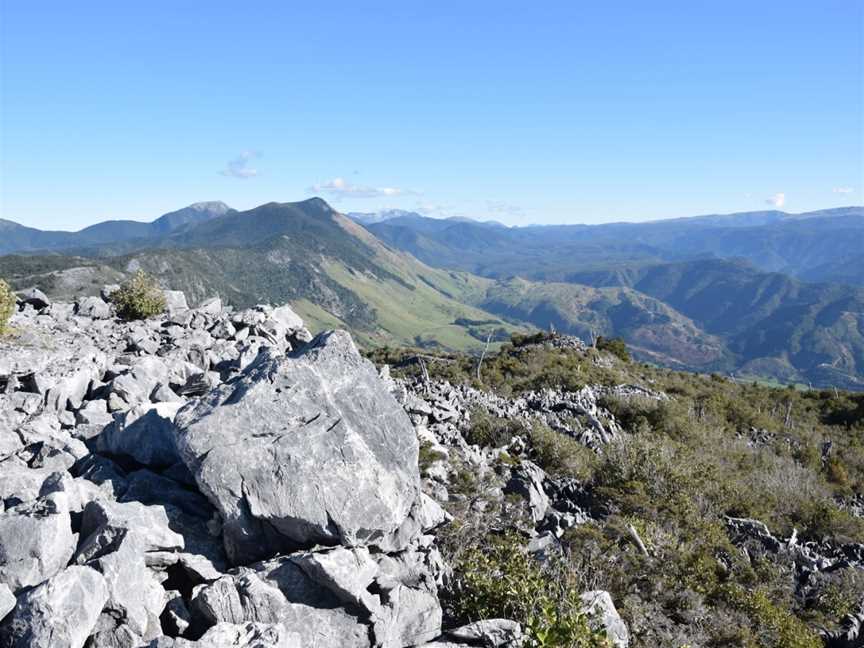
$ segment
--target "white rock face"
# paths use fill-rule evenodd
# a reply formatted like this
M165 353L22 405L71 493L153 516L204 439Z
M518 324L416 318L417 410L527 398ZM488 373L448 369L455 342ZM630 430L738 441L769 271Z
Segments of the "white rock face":
M379 546L402 525L420 495L417 438L407 416L379 380L372 364L361 358L348 333L334 332L322 335L292 356L259 360L235 382L221 386L177 414L178 449L199 487L223 515L226 552L235 564L269 556L286 547L336 544Z

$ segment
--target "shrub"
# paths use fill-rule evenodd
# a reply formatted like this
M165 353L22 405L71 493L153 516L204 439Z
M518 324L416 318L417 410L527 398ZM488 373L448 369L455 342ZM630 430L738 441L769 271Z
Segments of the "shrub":
M625 342L620 338L606 338L602 336L598 336L596 343L597 350L608 351L623 361L628 362L630 361L630 355Z
M11 289L5 281L0 278L0 334L6 332L7 324L9 319L14 311L16 301L15 296Z
M519 537L513 533L488 539L463 551L455 564L453 582L450 588L445 594L445 602L455 618L466 622L496 618L510 618L522 623L528 637L527 646L534 648L608 648L610 644L603 632L592 630L587 617L582 611L579 593L571 587L556 573L553 565L542 565L522 550Z
M165 295L155 278L140 270L111 295L111 301L115 304L119 316L124 319L131 320L149 318L165 311L166 305Z
M491 415L485 410L480 408L475 408L470 415L470 424L463 433L467 443L478 445L482 447L491 447L496 448L508 446L515 436L524 436L526 432L526 424L519 419L502 418Z
M555 431L539 421L535 421L530 427L528 436L531 448L531 459L546 471L554 476L567 476L582 479L586 479L590 477L598 461L595 453L574 439L561 433Z

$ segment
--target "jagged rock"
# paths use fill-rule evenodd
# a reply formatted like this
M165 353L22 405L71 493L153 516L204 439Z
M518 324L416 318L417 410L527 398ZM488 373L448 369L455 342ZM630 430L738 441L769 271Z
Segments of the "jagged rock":
M111 306L99 297L86 297L76 302L75 314L81 316L93 319L109 319L112 315L112 311Z
M204 301L196 308L196 312L214 317L221 315L223 309L223 305L221 299L217 297L213 297Z
M192 623L192 616L180 592L176 591L167 591L168 601L161 617L163 630L168 636L177 637L184 636Z
M331 591L343 603L352 604L372 610L378 607L378 601L372 602L371 595L367 589L373 581L378 569L376 562L370 557L369 550L364 547L351 548L337 547L332 549L306 553L292 556L292 560L301 568L312 581Z
M420 588L409 587L401 584L383 594L383 608L378 614L379 620L375 623L374 630L377 643L381 646L399 648L406 646L414 646L428 642L441 634L442 610L436 593Z
M319 645L323 648L324 644L304 644L301 637L277 624L253 623L247 623L240 625L221 623L209 629L197 642L180 639L161 638L151 643L148 648L302 648Z
M0 581L8 585L16 595L23 588L34 586L53 576L66 566L75 550L75 538L72 532L67 496L63 493L53 493L35 501L17 506L0 514Z
M71 566L47 581L21 595L14 610L0 627L0 644L7 648L82 648L95 625L105 603L108 599L108 588L102 575L89 567Z
M401 526L419 496L418 449L416 437L406 415L381 384L372 365L361 358L347 332L325 332L290 358L263 357L236 380L220 387L178 412L178 450L201 488L223 516L226 551L235 564L272 555L287 544L308 545L317 543L378 546Z
M137 404L150 402L150 396L158 385L169 383L169 372L168 368L163 360L155 357L143 357L126 373L120 375L113 379L110 390L112 396L119 397L121 405L125 405L124 409ZM109 408L113 402L109 400Z
M630 638L628 628L620 616L608 592L601 590L584 592L581 596L582 609L589 618L589 622L596 628L605 630L607 638L616 648L627 648Z
M87 401L86 404L75 412L76 423L79 425L98 426L106 426L112 423L114 419L112 415L108 412L106 400L99 399Z
M170 317L188 310L189 309L185 295L182 291L170 290L165 290L164 293L166 304L166 311Z
M333 594L312 582L296 564L286 558L256 564L255 569L240 568L236 574L228 575L200 589L192 603L192 608L210 623L223 623L241 624L247 622L278 623L299 637L301 646L331 646L343 648L369 648L369 629L361 620L339 607L340 602Z
M182 402L170 403L163 402L155 404L141 404L115 417L113 421L96 439L96 451L116 455L127 456L144 465L159 468L168 467L180 461L175 444L176 431L173 422L174 416L183 404Z
M133 536L142 552L183 550L185 539L170 528L168 516L163 506L146 506L137 502L122 503L102 501L95 501L88 504L84 509L81 522L81 542L74 560L78 565L115 551L129 536Z
M45 391L45 405L47 409L61 411L69 408L75 410L80 408L92 382L99 379L105 369L107 362L106 355L94 347L79 350L74 358L70 358L69 364L49 367L46 371L51 373L50 377L42 374L37 377L37 381L44 381L44 384L49 385Z
M0 622L16 607L16 598L9 587L6 583L0 583Z
M515 648L522 645L524 637L521 625L515 621L504 619L488 619L471 623L461 627L447 631L446 636L460 643L475 644L498 648Z
M517 493L527 499L533 520L536 524L544 519L550 506L549 499L545 492L543 485L547 477L545 472L538 466L529 461L523 461L512 470L511 477L505 487L505 492Z
M136 635L148 640L161 634L159 617L167 601L166 592L145 565L144 554L140 543L131 539L121 543L117 550L88 562L87 566L94 568L104 576L109 595L105 607L114 619L118 619Z

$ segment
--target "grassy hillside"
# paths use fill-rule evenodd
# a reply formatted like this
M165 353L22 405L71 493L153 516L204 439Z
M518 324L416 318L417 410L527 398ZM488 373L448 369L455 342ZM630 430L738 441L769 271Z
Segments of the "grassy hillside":
M0 257L0 276L7 277L16 289L37 285L53 296L67 296L96 291L105 283L115 283L139 268L156 275L164 286L184 291L193 304L215 294L239 308L265 302L294 304L315 328L339 326L350 329L363 342L370 345L409 345L475 351L483 347L488 336L508 337L517 327L464 302L471 283L445 271L432 269L408 255L388 248L358 225L329 208L322 200L311 200L300 203L270 204L245 212L231 212L158 241L158 246L119 256L93 258L60 256Z
M543 577L561 588L609 590L630 631L632 648L702 646L713 647L821 648L816 629L836 629L845 615L856 611L864 594L864 572L853 556L864 539L864 519L855 505L864 487L864 395L837 391L781 389L652 367L591 349L586 352L517 342L486 358L481 381L476 378L476 359L453 354L444 362L428 362L430 377L466 384L501 397L516 398L532 390L552 388L575 392L587 385L610 387L626 384L666 395L663 399L621 394L607 394L600 402L621 423L623 435L596 451L538 421L502 418L480 404L461 423L463 436L482 445L503 447L496 472L503 472L526 457L570 487L577 483L580 505L590 510L594 519L562 533L560 561L549 551ZM495 503L494 478L451 460L449 490L460 494L446 504L456 520L442 544L446 556L479 553L494 556L495 542L505 531L531 524L528 512L507 501ZM518 600L527 590L519 585L518 551L509 560L467 563L462 573L472 569L491 583L508 582L505 601ZM758 519L778 541L771 546L739 536L727 522L728 517ZM390 364L396 376L417 376L418 368L410 353L384 349L372 355L376 361ZM796 560L792 537L821 553L839 557L829 569L806 568L806 559ZM566 614L566 597L560 597L555 609Z
M558 283L540 283L517 279L509 281L490 284L479 304L484 309L500 315L529 322L546 331L552 328L563 333L575 334L588 341L598 336L622 336L640 358L667 365L705 370L728 369L732 364L731 355L720 338L706 333L685 316L661 302L629 288L594 288L581 285Z

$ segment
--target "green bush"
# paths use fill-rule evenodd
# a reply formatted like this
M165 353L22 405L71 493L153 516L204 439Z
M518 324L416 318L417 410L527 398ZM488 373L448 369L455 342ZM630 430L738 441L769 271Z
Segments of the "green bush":
M587 616L582 612L579 592L568 585L555 570L555 566L550 564L543 565L525 553L521 548L520 538L513 533L502 536L493 536L483 543L467 548L456 560L452 584L445 594L445 603L454 617L465 622L497 618L509 618L523 623L528 639L526 646L533 648L610 648L610 643L603 632L591 629Z
M532 460L546 471L554 476L565 476L583 479L589 478L598 462L597 455L592 451L574 439L551 429L548 425L535 421L531 426L528 433L528 438L530 445L530 456Z
M149 318L164 312L166 305L165 295L155 278L140 270L111 295L111 300L116 306L118 315L123 319L132 320Z
M628 362L630 361L630 355L625 342L620 338L606 338L602 336L598 336L596 343L597 350L608 351L623 361Z
M5 333L7 328L8 321L14 311L16 302L15 295L5 281L0 278L0 334Z
M485 409L476 408L470 412L470 423L463 433L467 443L478 445L482 447L491 447L496 448L508 446L515 436L525 436L527 431L526 424L518 419L501 418L489 414Z

